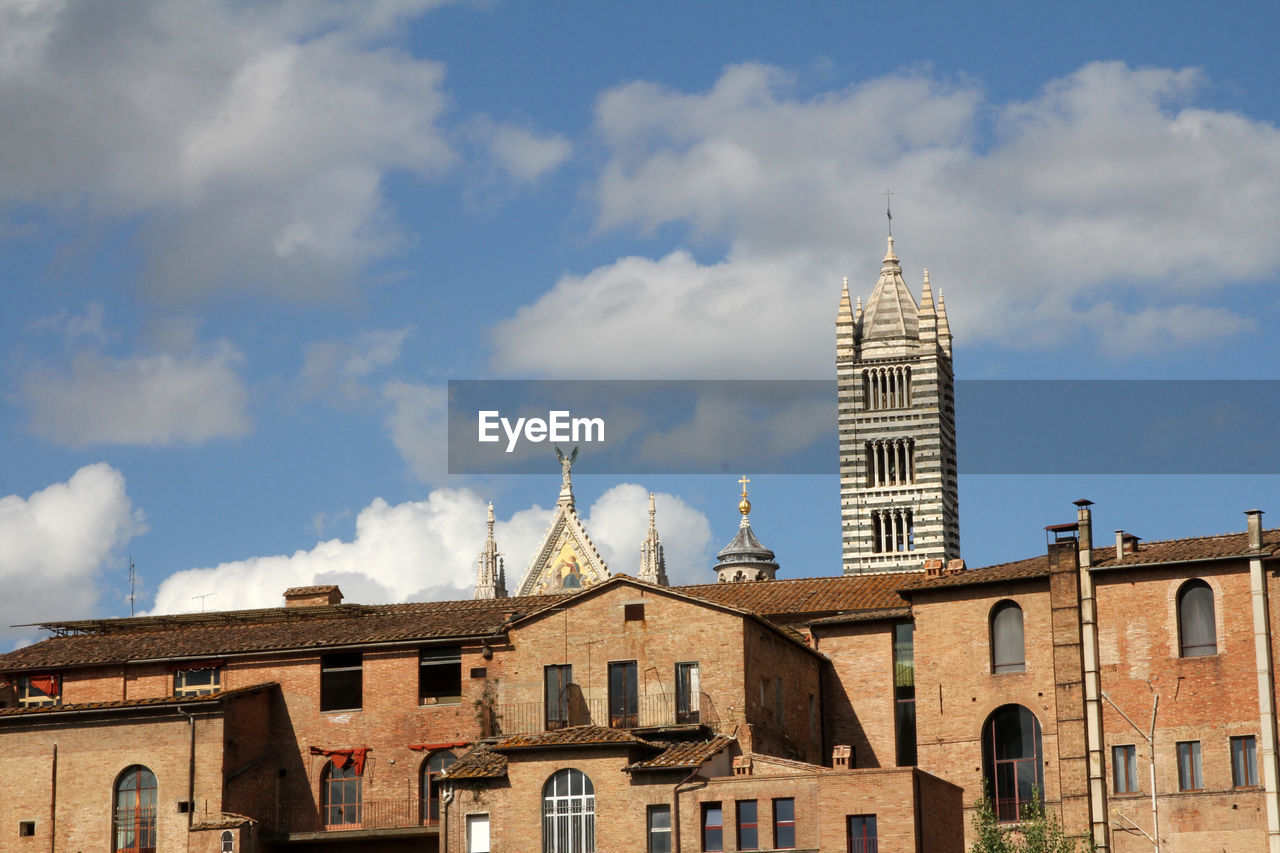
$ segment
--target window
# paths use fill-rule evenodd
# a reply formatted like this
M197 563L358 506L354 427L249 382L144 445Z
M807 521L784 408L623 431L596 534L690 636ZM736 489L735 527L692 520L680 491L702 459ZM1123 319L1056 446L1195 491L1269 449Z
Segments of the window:
M917 742L914 667L913 623L899 623L894 626L894 644L893 648L894 664L896 754L898 766L914 766L917 762Z
M234 853L234 837L232 831L226 830L221 833L220 840L220 847L221 853Z
M1234 787L1251 787L1259 785L1258 781L1256 757L1256 740L1254 736L1245 736L1241 737L1232 737L1230 741L1232 761L1232 778Z
M1177 755L1179 782L1179 790L1184 791L1202 790L1201 759L1201 745L1199 741L1177 742Z
M773 800L773 817L774 847L778 849L789 849L796 847L795 830L795 802L793 798L779 798Z
M21 821L19 824L19 837L34 837L35 833L35 821Z
M1002 822L1015 822L1019 820L1024 806L1031 804L1033 791L1044 791L1042 765L1043 757L1040 725L1033 713L1021 705L1005 705L995 710L985 723L983 733L984 777L993 797L997 819Z
M1132 745L1113 746L1112 752L1113 774L1113 791L1117 794L1138 792L1138 782L1136 760L1136 747Z
M61 685L61 678L56 675L33 675L18 678L18 700L21 707L36 707L61 705L60 689Z
M650 805L647 810L647 826L648 840L647 853L672 853L672 829L671 808L667 805Z
M613 728L635 728L638 724L638 679L637 665L635 661L608 663L609 687L609 725Z
M702 827L702 851L723 851L723 815L721 803L717 802L707 802L702 804L701 823Z
M362 778L355 763L349 761L340 768L331 762L325 765L321 778L322 808L324 826L341 828L359 826L362 822Z
M1213 590L1203 580L1189 580L1179 590L1177 601L1178 623L1181 657L1191 657L1213 655L1217 654L1216 627Z
M323 655L321 662L320 711L361 709L362 704L362 653L356 652Z
M990 633L993 673L1025 672L1025 650L1023 616L1023 611L1015 602L1006 600L998 603L991 611Z
M737 849L745 851L759 849L759 839L756 800L742 800L736 802L737 836Z
M440 818L440 803L439 778L442 773L456 761L456 757L452 751L439 751L431 754L423 764L422 769L422 788L423 820L424 824L436 824Z
M115 786L113 825L114 823L114 843L113 850L117 853L154 853L157 848L156 821L157 787L156 776L147 768L137 764L128 768L120 775Z
M676 696L676 724L695 724L700 722L700 684L699 667L697 661L675 664Z
M543 853L595 853L594 829L595 825L594 803L594 790L591 780L583 773L575 769L565 769L557 772L545 783L543 791Z
M572 681L572 667L568 665L553 665L544 667L545 705L545 728L549 731L566 727L569 723L569 686Z
M872 547L873 553L905 552L914 550L914 518L912 509L883 509L872 511Z
M457 647L425 649L420 653L419 682L419 705L444 704L456 704L461 702L461 649Z
M847 819L848 853L877 853L877 838L876 815L849 815Z
M643 621L645 618L645 608L644 603L629 603L624 605L624 621Z
M490 853L490 827L489 814L472 814L466 816L466 853Z
M220 688L220 670L215 667L176 671L174 675L174 696L199 696L208 695L218 692Z

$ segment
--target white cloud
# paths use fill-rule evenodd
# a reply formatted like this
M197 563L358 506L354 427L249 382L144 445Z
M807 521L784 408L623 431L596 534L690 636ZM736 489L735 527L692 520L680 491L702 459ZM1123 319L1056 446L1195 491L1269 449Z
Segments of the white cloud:
M447 105L441 64L414 58L393 45L401 21L433 3L194 4L172 1L148 4L78 3L9 4L0 15L0 111L8 118L0 127L0 206L33 203L99 215L136 217L148 259L147 280L154 294L180 299L218 289L261 290L302 298L335 291L363 263L392 247L397 237L380 189L384 175L393 170L431 176L455 159L437 124Z
M307 348L301 373L302 390L305 395L315 397L331 397L334 393L351 401L365 397L371 392L362 382L374 373L397 362L404 342L412 330L411 325L397 329L377 329L361 332L351 341L326 341L314 343Z
M237 370L244 358L228 340L218 340L184 352L161 352L137 354L116 358L94 350L77 352L66 369L43 366L32 368L23 379L17 398L28 414L28 431L52 442L72 447L104 444L170 445L191 444L247 434L251 424L247 409L247 395Z
M348 600L369 603L469 598L474 588L476 556L484 541L485 501L470 489L436 489L424 500L391 506L379 498L358 514L355 537L349 543L335 538L289 555L259 557L179 572L160 583L152 613L171 613L200 609L193 596L216 593L209 606L221 609L278 606L285 587L338 582ZM625 483L608 491L593 505L584 523L613 569L635 575L639 548L647 522L647 490ZM709 523L701 513L674 496L658 496L659 517L669 568L680 577L695 577L710 543ZM516 588L552 514L537 506L517 511L496 524L495 536L506 560L508 587Z
M539 135L525 128L510 124L487 123L483 134L487 139L490 154L497 166L510 176L521 182L532 183L564 163L572 152L572 146L566 138L559 134Z
M0 581L5 593L0 602L0 635L12 639L19 635L6 627L45 618L70 619L90 616L98 599L100 574L119 554L119 550L133 537L146 531L142 511L133 509L121 473L103 462L80 468L67 482L55 483L25 498L15 495L0 497Z
M387 424L394 444L416 478L425 482L437 481L448 473L448 434L447 415L448 397L444 387L423 385L401 381L391 381L383 387L383 400L388 405Z
M1094 63L1050 84L1025 103L991 103L975 85L949 85L920 74L897 75L811 96L798 96L786 74L755 64L728 68L710 91L690 94L637 82L606 92L598 102L596 128L610 155L595 188L600 228L684 227L697 244L725 248L722 257L699 261L680 251L655 262L628 257L580 276L566 276L552 290L494 329L494 366L503 372L585 376L830 376L834 317L841 275L850 274L852 291L867 296L876 279L884 246L883 188L893 187L898 253L918 294L922 266L946 293L951 325L960 341L1036 348L1079 333L1078 319L1106 305L1115 322L1141 329L1184 312L1213 322L1178 324L1179 343L1213 340L1225 328L1249 328L1241 316L1197 304L1197 296L1274 275L1280 267L1280 247L1270 225L1280 217L1280 131L1271 123L1194 105L1203 80L1196 70L1132 69L1118 63ZM1145 351L1169 345L1167 336L1140 333L1114 351Z

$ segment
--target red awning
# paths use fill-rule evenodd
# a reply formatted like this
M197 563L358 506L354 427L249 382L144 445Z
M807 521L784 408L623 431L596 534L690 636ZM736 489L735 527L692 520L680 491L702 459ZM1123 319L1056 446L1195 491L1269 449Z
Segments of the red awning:
M57 697L59 694L60 680L58 676L54 675L41 675L37 676L31 676L27 679L31 687L51 697Z
M410 744L409 749L417 751L432 751L457 748L467 746L472 742L468 741L457 741L455 742L427 743L419 744Z
M369 748L365 747L350 749L327 750L312 746L309 754L327 757L338 770L345 769L349 764L354 766L356 775L363 775L364 765Z

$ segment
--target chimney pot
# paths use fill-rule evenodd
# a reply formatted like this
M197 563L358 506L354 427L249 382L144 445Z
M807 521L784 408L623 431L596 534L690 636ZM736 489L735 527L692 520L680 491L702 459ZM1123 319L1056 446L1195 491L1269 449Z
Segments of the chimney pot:
M338 585L321 585L319 586L297 587L289 588L284 591L285 606L289 608L300 607L332 606L340 604L344 597Z
M836 769L849 769L852 751L851 745L836 745L833 747L832 760L832 766Z
M1117 529L1115 532L1116 559L1118 562L1123 560L1124 554L1124 540L1125 534L1122 529Z
M1262 549L1262 532L1261 517L1263 513L1262 510L1252 509L1246 511L1249 549L1253 551L1258 551Z

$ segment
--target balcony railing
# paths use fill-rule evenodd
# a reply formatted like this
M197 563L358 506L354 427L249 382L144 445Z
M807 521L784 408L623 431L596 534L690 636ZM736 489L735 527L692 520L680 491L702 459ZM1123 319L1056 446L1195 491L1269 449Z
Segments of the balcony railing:
M700 694L694 709L679 707L676 694L648 694L640 697L629 707L612 707L606 698L584 698L578 695L568 696L566 701L548 708L545 702L504 703L482 708L482 732L485 737L508 736L554 730L579 725L593 725L623 729L644 729L694 725L700 725L719 733L719 717L707 694Z
M435 826L437 822L426 820L420 798L410 798L367 800L354 804L347 804L340 807L307 806L281 809L275 829L282 833L337 832L343 831L392 829L425 826Z

